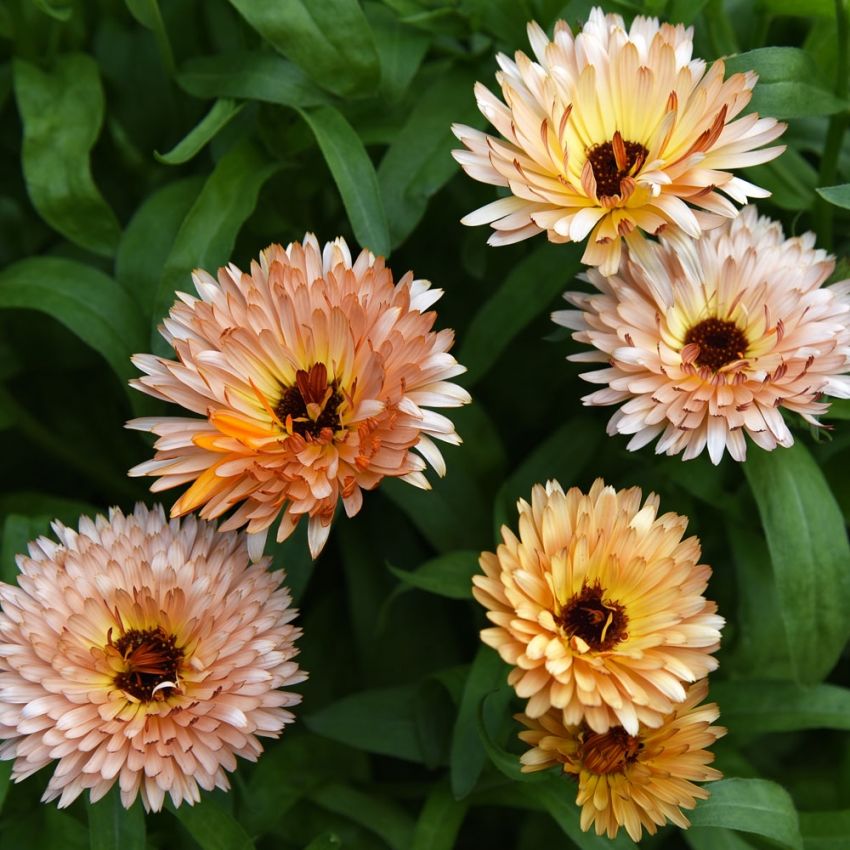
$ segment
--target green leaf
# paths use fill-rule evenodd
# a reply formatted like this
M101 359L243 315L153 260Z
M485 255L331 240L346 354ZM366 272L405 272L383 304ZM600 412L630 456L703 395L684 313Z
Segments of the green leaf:
M749 842L746 837L735 831L716 827L691 827L684 834L685 842L694 850L754 850L754 845Z
M835 206L845 209L850 209L850 184L843 184L839 185L824 187L818 187L816 190L819 195L827 201Z
M423 32L405 24L387 7L376 3L367 3L365 7L366 15L374 35L381 66L381 77L380 92L383 98L391 102L398 100L408 88L427 51L430 41L429 37Z
M166 185L149 195L125 228L116 256L115 269L116 278L134 297L141 306L146 322L150 323L163 267L169 255L179 228L196 200L204 182L202 177L197 176L175 181Z
M583 248L579 245L553 245L545 242L514 267L500 286L475 315L466 332L457 360L468 368L468 383L474 383L486 374L517 334L535 318L550 307L554 299L565 291L581 267L580 258Z
M334 850L343 846L342 840L335 833L327 832L313 839L305 848L305 850Z
M24 128L22 166L30 199L41 217L52 227L74 243L95 253L110 256L114 254L120 235L120 227L114 213L100 194L92 179L89 156L100 132L104 108L103 95L97 63L90 55L66 54L56 60L51 72L47 73L30 63L20 59L14 61L14 89Z
M141 803L138 799L128 810L122 806L119 790L116 784L99 803L88 805L88 819L91 850L145 850L146 844L145 819Z
M224 98L216 101L208 113L183 139L168 152L164 154L154 153L157 160L167 165L178 165L189 161L229 123L242 109L245 104L237 104L233 99Z
M203 850L253 850L254 844L250 837L234 817L209 799L204 799L199 803L175 807L168 801L167 807Z
M368 22L357 0L323 0L319 3L302 0L281 0L275 4L264 0L229 0L252 27L260 33L266 41L305 70L319 85L341 96L371 90L378 84L380 77L379 58Z
M808 210L814 201L814 195L818 180L818 174L814 167L794 147L788 147L781 157L766 163L741 170L745 177L759 186L772 191L770 202L783 209L790 210Z
M32 0L33 4L41 11L58 21L65 22L70 19L73 9L73 5L72 0L60 0L57 3L52 0Z
M811 729L825 729L850 730L850 689L829 684L800 687L791 682L758 680L733 680L712 683L711 698L721 707L723 722L729 729L730 733L755 735L774 732L790 732Z
M361 247L367 248L377 255L388 256L390 249L389 230L374 167L358 135L339 111L329 106L300 112L312 130L338 188L355 235Z
M850 845L850 810L839 810L841 811L803 812L799 813L800 826L805 850L846 850Z
M384 154L378 169L378 178L390 226L390 233L393 246L401 244L411 233L424 215L429 199L457 173L457 166L450 154L457 143L451 131L451 122L462 122L474 125L482 124L472 91L475 78L472 72L452 69L422 93L415 108Z
M13 765L13 761L0 762L0 813L2 813L3 807L11 782L11 773Z
M456 838L466 813L467 805L454 799L446 782L442 781L434 785L427 798L417 821L410 850L451 850L455 845Z
M228 261L239 230L255 208L260 189L279 166L269 162L253 143L242 142L227 152L217 164L180 227L164 267L154 303L153 319L156 324L166 315L175 298L175 291L193 291L191 273L194 268L202 268L214 275L217 269ZM154 350L164 354L171 350L154 329L151 335Z
M803 850L797 814L790 796L786 790L776 783L767 780L733 778L710 783L706 787L712 793L709 798L698 803L696 809L687 815L695 827L721 827L759 835L774 841L791 850Z
M35 310L47 314L60 322L105 358L117 376L124 382L136 372L129 361L130 355L146 348L144 329L137 307L129 296L117 283L97 269L76 261L54 257L37 257L22 260L0 271L0 309L18 308Z
M823 17L835 17L835 5L834 0L759 0L759 5L768 12L778 15L796 16L808 18L816 16Z
M173 53L167 31L161 13L158 0L126 0L127 7L135 19L141 24L153 32L164 64L170 75L174 73L175 67Z
M478 553L474 551L456 551L429 560L415 570L403 570L388 564L388 569L403 582L411 586L436 594L454 599L471 599L471 577L479 572L478 561Z
M316 106L326 102L328 98L298 66L275 54L252 51L227 53L193 59L184 64L177 76L177 81L184 90L196 97L202 98L223 97L262 101L292 107Z
M466 680L452 736L450 760L450 776L452 792L458 800L468 795L474 788L487 759L487 752L479 734L477 717L482 701L486 695L493 693L491 709L497 716L505 711L511 698L511 690L507 685L506 666L494 650L486 646L480 646Z
M756 500L765 531L792 659L798 680L805 683L817 683L830 671L844 648L850 629L846 613L850 605L850 546L841 512L820 470L805 447L799 442L793 446L772 452L752 451L743 468Z

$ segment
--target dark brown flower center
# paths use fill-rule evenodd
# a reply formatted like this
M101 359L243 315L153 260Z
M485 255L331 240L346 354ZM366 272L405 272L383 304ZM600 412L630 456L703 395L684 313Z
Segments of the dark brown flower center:
M648 149L641 143L623 140L618 130L614 135L613 140L598 144L588 150L587 157L590 163L596 183L597 197L601 199L621 194L621 181L626 177L635 175L640 169L648 154Z
M275 409L275 413L288 429L306 438L318 438L324 429L330 429L331 435L340 428L339 406L343 400L336 381L328 382L327 369L324 363L316 363L307 370L297 370L295 384L284 389Z
M184 654L182 650L176 646L176 636L168 634L160 627L143 630L129 630L113 642L110 634L109 643L122 657L126 666L125 671L115 675L114 685L144 703L169 696L177 680L177 673ZM168 687L158 687L170 683Z
M747 335L733 322L716 318L710 318L702 321L687 331L684 341L686 345L699 345L699 352L693 361L696 365L716 371L729 363L744 358L748 345Z
M584 732L578 755L581 762L585 769L594 774L606 774L622 772L628 764L633 763L637 758L642 745L637 737L630 735L620 726L609 729L607 733Z
M593 651L605 651L611 649L628 637L626 629L628 620L624 607L618 603L603 598L603 591L599 582L582 586L581 592L568 601L556 619L567 635L580 637Z

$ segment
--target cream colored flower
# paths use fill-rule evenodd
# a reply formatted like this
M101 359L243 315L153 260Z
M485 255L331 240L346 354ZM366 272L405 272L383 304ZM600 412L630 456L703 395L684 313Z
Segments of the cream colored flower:
M627 447L637 450L659 436L655 452L692 458L706 448L712 461L718 464L726 450L736 461L746 459L745 433L763 450L793 444L793 437L781 414L783 409L801 414L812 425L829 407L823 396L850 398L850 280L823 287L834 268L834 259L814 246L814 234L785 239L779 224L758 216L755 207L748 207L734 220L694 241L663 239L660 245L648 244L624 260L618 275L606 279L591 269L588 278L601 293L566 293L565 298L580 310L553 313L555 322L575 330L574 339L594 346L594 351L571 356L571 360L605 362L605 368L582 375L588 382L607 385L583 398L586 405L622 404L609 423L608 432L633 435Z
M720 716L716 704L699 705L708 693L707 679L689 686L686 700L665 717L659 728L642 727L632 735L618 725L601 734L582 726L565 726L560 712L552 708L537 720L521 714L516 717L529 729L518 736L533 747L522 756L523 772L536 771L559 765L564 773L574 776L578 783L577 803L581 808L581 828L586 831L593 825L597 834L614 838L622 826L634 841L639 841L644 829L650 834L669 821L684 829L691 825L681 809L694 809L696 801L710 797L710 791L693 783L722 779L720 771L708 766L715 758L707 749L727 730L710 724Z
M641 724L656 728L675 705L686 699L686 684L702 678L718 665L711 654L718 648L723 619L716 614L716 605L702 596L712 570L699 562L700 546L696 537L682 540L688 519L672 513L657 516L658 498L652 493L642 506L640 488L616 491L598 478L586 496L575 487L564 493L557 481L533 487L531 503L519 500L519 537L504 526L497 553L483 552L480 562L485 574L473 577L475 598L486 608L494 627L483 630L480 637L514 667L507 679L521 698L528 699L526 714L540 718L551 706L561 711L564 725L585 724L601 734L620 724L633 736Z
M563 20L556 24L552 42L535 22L528 25L529 39L537 62L518 51L513 61L500 53L497 77L505 103L479 83L474 90L480 110L504 138L498 138L459 124L453 130L466 147L454 156L469 175L482 182L510 188L510 194L464 217L463 224L492 224L490 244L509 244L544 231L552 242L588 242L583 261L609 275L617 271L623 237L632 242L671 227L694 237L737 213L730 199L744 204L748 197L765 197L770 193L728 173L730 169L763 163L781 154L783 146L759 149L782 134L785 124L753 114L734 120L748 103L758 75L737 73L724 81L724 63L719 60L707 69L704 60L692 58L692 30L637 16L628 30L621 16L593 9L581 32L575 36Z
M147 810L160 810L167 793L175 805L199 801L199 789L229 788L226 772L235 770L238 756L254 761L263 750L259 737L278 737L300 696L279 688L304 681L293 644L301 630L290 624L296 615L288 591L278 587L284 573L268 572L268 559L250 567L244 534L218 534L214 524L190 519L167 521L161 508L150 510L140 505L127 517L114 508L107 518L81 518L78 531L54 523L59 544L43 537L30 544L28 556L18 556L18 588L0 583L0 740L0 759L14 759L12 777L19 782L52 762L57 763L42 800L68 805L87 789L94 803L117 782L125 808L139 795Z
M436 314L428 309L443 293L408 273L396 285L384 261L365 250L353 261L344 239L321 246L310 233L302 243L268 247L245 274L232 265L219 270L218 282L201 270L193 275L199 298L181 294L161 332L177 352L178 361L138 354L132 361L147 375L131 383L138 389L181 406L204 418L157 417L132 420L127 426L159 435L154 459L136 466L129 474L159 476L152 491L192 483L171 510L174 517L200 508L200 516L213 519L236 507L221 527L225 531L247 525L251 556L260 557L269 526L279 518L277 540L285 540L303 516L309 516L308 541L313 558L322 550L339 499L350 517L360 511L363 489L371 490L389 475L423 488L430 488L422 472L428 461L442 476L446 465L432 438L453 444L461 443L450 420L428 408L461 406L471 400L466 391L448 380L465 371L448 352L455 339L452 330L433 331Z

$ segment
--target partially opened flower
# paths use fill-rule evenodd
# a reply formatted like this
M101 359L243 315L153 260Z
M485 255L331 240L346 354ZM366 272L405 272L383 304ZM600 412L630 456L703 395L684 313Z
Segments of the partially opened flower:
M559 766L578 783L577 803L581 808L581 828L586 831L593 825L597 834L614 838L622 826L634 841L640 840L643 829L652 834L669 821L685 829L691 824L681 809L693 809L697 801L711 796L709 790L693 783L721 779L723 774L709 766L715 757L706 749L727 732L724 728L710 725L720 716L716 704L699 705L708 693L707 679L689 686L686 700L672 711L658 728L642 727L632 735L619 725L600 735L583 725L564 725L561 713L553 709L537 719L522 715L516 717L529 729L518 736L533 747L522 756L523 771L528 772Z
M538 718L554 706L567 726L583 723L600 734L617 725L636 735L640 724L657 728L675 705L686 699L686 684L702 678L717 666L711 653L717 649L723 620L703 594L712 570L699 562L700 544L695 536L682 540L688 519L672 513L657 516L659 501L652 493L642 506L640 488L616 491L598 478L586 495L574 487L565 494L557 481L533 487L531 503L519 500L519 537L503 526L503 541L495 553L484 552L480 562L485 574L473 577L475 598L488 609L487 616L495 625L480 632L483 641L496 649L513 668L508 679L520 697L529 699L525 713Z
M574 339L594 346L595 351L573 355L569 360L605 362L604 368L581 375L590 382L607 386L583 398L587 405L623 404L609 421L608 432L633 435L627 448L638 449L659 437L655 452L694 458L705 448L716 465L727 450L735 460L746 459L745 433L763 450L793 444L793 437L782 415L782 409L798 413L813 426L829 406L822 396L850 398L850 280L823 287L834 268L834 259L814 246L814 234L785 239L779 224L758 216L755 207L749 207L737 218L697 240L662 240L661 245L647 245L624 260L618 275L606 279L591 269L588 278L601 293L566 293L565 298L580 310L554 312L553 321L576 330Z
M498 55L503 103L479 82L475 89L479 109L504 138L498 138L459 124L453 131L467 148L454 153L467 174L482 182L510 188L510 194L464 217L466 225L492 224L491 245L508 244L545 231L552 242L588 242L583 261L611 275L618 267L622 237L634 241L672 226L693 237L737 213L734 202L770 194L729 173L729 169L766 162L780 154L784 147L759 148L777 138L786 126L753 113L733 121L749 102L757 77L754 72L738 73L724 81L724 62L717 61L707 69L704 60L692 58L692 30L637 16L628 30L621 16L593 9L580 34L574 35L564 21L557 22L552 42L535 22L527 28L536 62L519 51L514 60Z
M314 558L322 550L340 497L349 517L360 511L363 489L373 489L388 475L426 489L430 486L422 473L426 459L442 476L446 465L432 438L455 444L460 442L451 421L427 408L461 406L471 399L466 391L447 380L465 371L448 352L454 339L452 330L433 331L436 314L428 309L443 293L408 273L396 285L383 260L364 250L354 262L343 239L321 246L311 233L302 243L268 247L245 274L232 265L219 270L218 282L201 270L193 275L199 298L181 294L161 332L177 352L178 361L138 354L132 361L147 375L131 383L140 390L180 405L203 418L160 417L132 420L128 426L158 434L155 458L132 469L130 475L157 475L154 492L192 482L171 510L175 516L200 508L202 518L215 518L238 506L222 525L222 531L247 526L252 557L260 555L269 526L279 518L277 540L285 539L304 515L309 516L309 547Z
M80 519L79 532L54 523L59 544L43 537L29 545L29 556L18 556L18 588L0 583L0 713L0 759L14 759L12 777L19 782L54 761L56 766L43 797L65 807L87 789L95 802L117 782L126 808L140 795L146 810L160 810L167 793L175 805L199 801L199 789L229 788L226 772L235 769L237 755L254 761L263 750L259 737L278 737L300 696L280 689L306 679L294 659L299 629L290 624L296 615L288 591L278 587L283 574L267 571L268 560L250 567L244 534L218 534L214 524L190 519L167 521L161 508L150 510L140 505L128 516L113 508L108 518Z

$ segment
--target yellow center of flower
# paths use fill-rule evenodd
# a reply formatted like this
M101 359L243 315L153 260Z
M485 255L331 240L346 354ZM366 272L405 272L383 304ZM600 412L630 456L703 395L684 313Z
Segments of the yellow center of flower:
M324 435L329 441L341 426L338 409L343 399L338 387L338 381L328 382L327 367L322 363L315 363L307 370L297 370L295 384L284 389L274 411L289 432L298 434L306 439L316 439Z
M168 634L160 627L141 630L130 629L113 642L110 629L108 643L123 659L125 669L114 677L115 686L141 702L166 699L177 685L177 675L184 653L176 644L176 636Z
M699 351L693 361L696 365L716 371L731 362L744 358L749 344L746 335L734 322L717 318L710 318L702 321L688 330L684 339L685 345L699 345Z
M617 130L612 140L594 146L586 152L596 183L596 194L599 199L621 195L621 181L638 173L648 154L647 148L639 142L625 141Z
M594 651L608 651L628 637L626 630L628 619L623 606L616 602L603 598L603 591L598 581L590 585L585 584L579 593L571 598L562 609L556 620L569 637L578 636Z
M638 738L630 735L621 727L617 726L604 733L587 732L583 734L578 754L579 759L586 770L594 774L602 774L619 773L636 760L642 745Z

